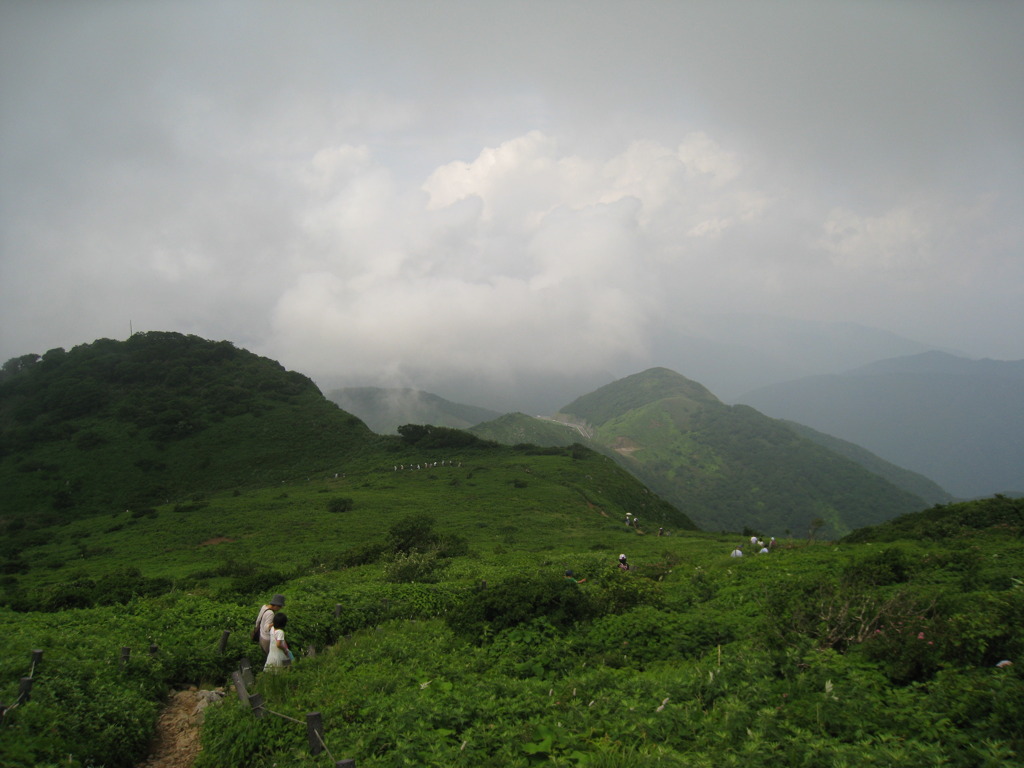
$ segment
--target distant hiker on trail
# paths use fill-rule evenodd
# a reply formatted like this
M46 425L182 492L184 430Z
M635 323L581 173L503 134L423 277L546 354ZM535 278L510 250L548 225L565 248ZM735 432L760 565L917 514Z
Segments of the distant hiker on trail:
M294 655L290 650L285 638L284 628L288 622L286 614L279 612L273 615L270 646L264 669L289 666L294 659Z
M751 536L750 542L752 546L756 546L758 543L758 538L755 534L755 536Z
M625 554L620 554L618 562L618 568L621 570L631 570L629 565Z
M769 550L773 550L775 549L777 545L775 537L771 537L769 542L768 544L768 548Z
M730 557L743 557L742 547L738 545L731 553Z
M586 578L576 579L574 573L571 569L566 569L565 574L565 581L574 583L578 584L586 581Z
M664 535L664 529L663 527L659 527L657 536L658 535L660 537Z
M280 594L275 594L268 603L262 606L258 615L253 632L254 640L258 640L264 654L268 654L270 647L271 634L273 627L273 622L275 614L284 606L285 600L284 596Z
M628 528L632 524L631 517L632 517L631 513L626 512L626 516L625 520L625 524Z

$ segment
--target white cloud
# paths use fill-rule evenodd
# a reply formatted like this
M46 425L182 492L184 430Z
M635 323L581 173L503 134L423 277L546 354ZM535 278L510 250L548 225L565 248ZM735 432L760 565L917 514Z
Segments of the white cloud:
M577 7L526 0L509 9L448 2L417 10L404 3L275 5L271 3L129 4L100 0L85 7L0 3L0 358L117 335L124 327L174 329L234 340L316 376L455 370L498 377L575 368L628 373L649 362L648 349L669 347L682 310L748 311L875 324L977 354L1024 357L1020 292L1024 234L1024 101L1018 95L1024 52L1014 34L1024 21L1024 4L796 3L768 12L745 4L595 3ZM949 305L971 310L953 318Z

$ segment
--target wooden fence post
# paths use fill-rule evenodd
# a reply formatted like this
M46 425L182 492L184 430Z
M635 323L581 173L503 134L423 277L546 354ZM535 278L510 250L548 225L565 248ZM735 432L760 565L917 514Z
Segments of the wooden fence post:
M239 697L240 703L247 706L249 705L249 697L246 685L241 672L235 670L232 675L236 691Z
M317 757L324 749L322 716L320 712L312 712L306 714L307 731L310 754Z
M43 650L37 650L32 650L30 655L31 665L31 669L30 676L33 676L34 671L36 667L41 661L43 654Z
M241 673L242 679L247 686L254 684L254 674L252 670L251 663L248 658L241 658L239 665L239 672Z
M342 609L342 604L339 603L335 605L334 610L334 617L336 618L340 617L340 616Z
M150 657L154 657L158 655L159 651L159 646L155 644L150 644L149 651Z
M262 718L264 713L263 710L263 698L261 694L252 694L248 700L254 714L258 718Z
M29 701L31 697L31 691L33 684L34 678L30 677L21 677L19 685L19 689L17 703L21 703Z
M219 652L224 655L227 645L228 639L231 633L230 630L224 630L221 637L219 644Z

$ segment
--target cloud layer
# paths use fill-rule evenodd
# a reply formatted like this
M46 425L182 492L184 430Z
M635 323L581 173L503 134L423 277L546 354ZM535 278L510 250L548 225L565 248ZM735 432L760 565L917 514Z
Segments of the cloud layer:
M1024 11L1014 4L899 3L792 3L782 7L724 3L525 3L501 10L488 4L152 3L100 2L87 4L6 4L0 21L0 358L150 329L172 329L233 341L316 377L356 384L389 381L428 388L433 379L462 375L483 382L566 373L623 375L653 364L691 313L753 312L832 322L853 321L979 356L1024 358L1024 56L1016 38Z

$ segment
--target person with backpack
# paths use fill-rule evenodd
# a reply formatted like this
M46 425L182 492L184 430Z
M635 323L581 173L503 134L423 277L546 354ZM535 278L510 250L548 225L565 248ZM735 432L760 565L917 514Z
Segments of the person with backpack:
M285 597L281 594L275 594L269 602L261 607L252 631L252 638L254 642L258 642L265 655L269 653L274 616L285 604Z

